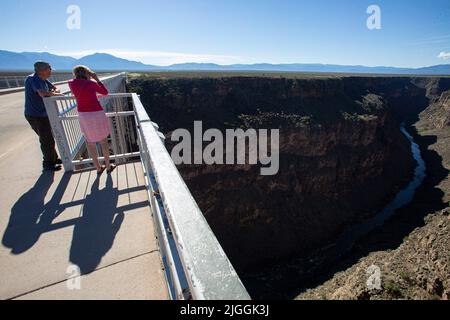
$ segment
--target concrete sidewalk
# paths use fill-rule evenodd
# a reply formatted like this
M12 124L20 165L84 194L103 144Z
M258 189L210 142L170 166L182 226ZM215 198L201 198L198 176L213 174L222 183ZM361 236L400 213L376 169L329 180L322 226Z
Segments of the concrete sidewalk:
M0 233L2 241L0 248L0 299L169 299L149 206L140 162L119 166L111 176L104 174L98 179L95 170L71 174L41 172L41 156L38 139L23 117L23 92L0 96L0 177L2 183L0 194ZM75 280L67 280L78 272L78 268L81 273L79 291Z

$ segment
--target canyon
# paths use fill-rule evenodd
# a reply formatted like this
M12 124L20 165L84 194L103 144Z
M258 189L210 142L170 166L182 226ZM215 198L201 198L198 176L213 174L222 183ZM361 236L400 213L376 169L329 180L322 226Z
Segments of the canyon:
M384 233L383 242L398 248L402 242L397 238L408 236L423 220L424 212L432 214L448 205L447 183L441 196L430 196L429 192L447 178L448 170L442 163L449 151L445 144L433 153L429 149L430 143L424 133L434 129L437 137L444 137L450 125L450 77L341 76L290 74L249 75L227 74L193 76L189 74L183 76L143 74L131 76L128 85L130 91L139 93L150 116L167 138L166 146L169 151L175 146L170 140L171 134L180 127L193 133L195 121L202 121L203 129L279 129L279 173L273 176L262 176L257 165L178 165L180 172L211 227L253 298L295 298L307 289L319 286L336 274L356 264L358 259L380 248L380 236L373 232L344 257L324 254L323 248L333 245L339 237L354 226L375 216L413 179L416 162L412 155L410 142L400 129L402 123L420 147L427 165L427 177L417 193L425 198L429 206L416 207L410 219L403 213L403 226L390 227L391 234ZM318 295L309 291L309 297L338 297L323 289ZM444 154L439 158L435 152Z

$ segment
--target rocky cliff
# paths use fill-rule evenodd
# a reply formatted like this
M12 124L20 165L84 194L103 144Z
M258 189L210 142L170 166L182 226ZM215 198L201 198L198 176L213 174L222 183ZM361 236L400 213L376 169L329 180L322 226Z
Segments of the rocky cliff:
M280 128L280 169L277 175L268 177L260 176L257 166L186 166L180 166L181 173L215 233L235 266L241 271L297 255L304 255L312 250L328 243L351 224L373 214L409 179L413 165L408 143L400 133L398 116L404 106L419 110L426 101L424 88L414 85L409 78L361 78L355 77L327 79L297 79L262 77L223 77L219 78L169 79L135 79L130 82L130 89L139 93L152 118L168 136L176 128L192 129L194 120L203 120L203 128Z
M450 181L449 177L450 169L450 110L449 106L450 88L450 78L414 79L415 84L426 89L429 104L417 117L418 121L413 124L415 139L420 145L427 168L427 176L415 196L412 202L398 211L395 217L360 241L359 245L350 255L339 261L318 286L305 291L296 298L301 299L441 299L450 300ZM366 285L368 278L367 269L373 265L380 267L381 285L380 289L370 290Z
M280 170L276 176L260 176L259 166L241 165L181 165L179 168L187 184L233 264L241 274L250 274L271 265L300 257L306 257L315 250L332 243L337 236L352 225L373 215L384 206L411 177L415 163L412 158L408 142L398 129L402 121L414 123L422 110L436 103L436 111L428 113L437 125L445 125L447 120L442 120L442 105L448 106L448 97L444 89L448 84L447 79L395 77L331 77L309 78L305 77L241 76L232 75L213 77L163 77L143 76L131 79L129 86L131 91L138 92L153 121L157 122L168 138L168 149L174 146L170 142L171 132L179 127L192 131L194 120L203 120L203 130L210 128L280 128ZM300 287L298 281L292 280L292 287Z

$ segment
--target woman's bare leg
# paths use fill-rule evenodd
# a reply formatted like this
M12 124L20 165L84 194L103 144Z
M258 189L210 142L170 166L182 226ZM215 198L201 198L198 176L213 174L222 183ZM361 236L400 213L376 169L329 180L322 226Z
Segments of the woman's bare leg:
M97 170L97 171L101 171L102 168L101 167L98 160L98 155L95 143L88 142L87 145L89 153L91 156L93 160L93 162Z
M105 163L106 168L109 170L111 169L110 160L109 149L109 145L108 140L106 137L105 139L101 141L102 152L104 157Z

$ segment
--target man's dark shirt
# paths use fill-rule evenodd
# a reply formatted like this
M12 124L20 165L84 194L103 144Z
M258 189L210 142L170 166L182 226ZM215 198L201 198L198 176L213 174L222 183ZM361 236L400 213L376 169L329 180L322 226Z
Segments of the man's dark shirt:
M40 97L38 91L42 90L47 92L56 87L47 80L42 80L38 75L34 74L27 77L25 83L25 114L26 116L42 118L47 117L47 115L44 103L42 97Z

